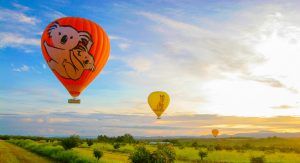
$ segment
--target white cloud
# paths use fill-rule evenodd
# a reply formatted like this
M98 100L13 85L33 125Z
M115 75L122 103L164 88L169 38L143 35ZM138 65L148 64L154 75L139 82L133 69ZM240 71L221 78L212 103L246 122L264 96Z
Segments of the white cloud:
M55 21L53 20L60 18L65 17L67 16L63 13L57 10L51 8L47 6L43 6L44 10L45 9L43 14L45 14L43 15L51 20L49 21Z
M30 67L26 65L22 65L22 66L17 68L13 66L13 69L11 70L18 72L26 72L30 70Z
M15 21L26 24L35 25L39 22L40 22L40 20L34 17L30 16L27 15L21 12L7 9L1 8L0 9L0 21Z
M23 11L26 11L31 10L29 7L22 5L18 3L12 3L12 4L14 7Z
M10 33L0 32L0 48L9 47L18 47L31 46L39 46L40 44L40 40L35 38L26 38L25 36L15 33Z
M125 50L129 48L130 44L128 43L122 43L118 44L118 46L121 50Z

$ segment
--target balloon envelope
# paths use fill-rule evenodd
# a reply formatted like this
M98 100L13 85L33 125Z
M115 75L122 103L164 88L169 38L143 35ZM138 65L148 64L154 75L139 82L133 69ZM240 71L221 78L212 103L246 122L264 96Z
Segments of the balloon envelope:
M214 137L218 136L219 132L219 130L217 129L212 129L212 134Z
M170 99L169 95L165 92L161 91L155 91L157 92L152 92L148 97L148 103L153 111L157 116L158 120L162 114L167 108L169 104L170 100Z
M95 78L101 71L105 65L109 57L110 45L108 36L102 28L97 24L87 19L75 17L64 17L51 22L44 31L41 40L41 46L44 57L49 67L58 79L74 98L80 95L80 94Z

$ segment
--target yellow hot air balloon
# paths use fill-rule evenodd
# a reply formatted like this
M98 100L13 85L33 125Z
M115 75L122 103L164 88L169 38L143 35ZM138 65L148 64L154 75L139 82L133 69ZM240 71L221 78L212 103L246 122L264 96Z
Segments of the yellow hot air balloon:
M219 133L219 130L217 129L212 129L212 135L215 137L217 137Z
M168 106L170 101L170 97L169 96L166 92L160 91L155 91L157 92L152 92L148 97L148 103L153 111L157 116L157 119L160 119L160 117L165 110L166 110Z

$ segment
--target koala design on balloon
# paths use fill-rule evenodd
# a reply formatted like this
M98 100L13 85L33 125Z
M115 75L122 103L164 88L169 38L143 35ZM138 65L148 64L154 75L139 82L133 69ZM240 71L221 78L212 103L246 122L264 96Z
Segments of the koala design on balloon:
M51 39L53 46L51 46L44 40L44 46L51 59L48 64L51 69L56 72L61 76L67 79L71 79L76 80L80 78L84 70L89 70L94 71L95 69L93 56L89 52L89 51L93 43L90 34L86 32L81 31L77 31L77 30L70 26L61 26L56 22L48 29L48 34Z

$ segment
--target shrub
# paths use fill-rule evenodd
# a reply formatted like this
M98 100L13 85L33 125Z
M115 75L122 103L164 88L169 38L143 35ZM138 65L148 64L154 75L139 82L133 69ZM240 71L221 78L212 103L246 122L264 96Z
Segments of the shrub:
M79 145L81 141L79 136L75 135L73 135L68 138L63 139L61 142L61 144L65 150L68 150L78 146Z
M87 139L87 142L86 140L88 147L89 145L89 147L93 145L93 140L91 139Z
M97 159L98 160L103 156L103 152L102 151L98 149L94 149L93 153L94 155Z
M263 156L253 156L250 158L250 162L253 163L265 163L266 162L265 157L266 156L261 155Z
M129 161L130 159L132 163L150 163L151 155L149 151L143 146L138 146L133 153L130 154L129 159Z
M193 146L196 150L198 147L198 143L197 142L193 142L192 144L192 148Z
M152 162L157 163L173 163L175 160L176 155L174 147L171 145L158 145L157 150L152 153L151 158Z
M216 144L218 145L215 145L214 149L215 147L215 150L223 150L223 148L220 144Z
M208 150L205 148L201 148L199 151L198 155L200 156L201 160L204 160L202 159L208 156Z
M35 142L31 140L23 140L19 139L21 140L10 140L7 142L14 144L30 151L37 154L50 158L58 162L69 163L86 163L95 162L95 160L93 160L83 157L79 155L74 151L69 150L65 151L63 147L59 146L54 146L46 144L42 144Z
M120 148L120 143L114 143L113 146L115 150L116 148L116 150Z

